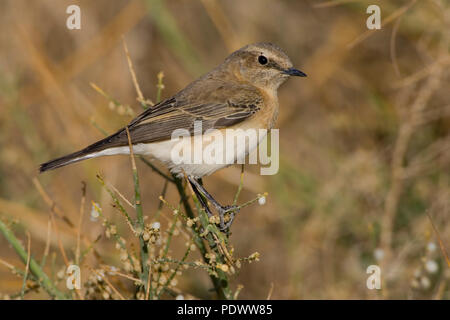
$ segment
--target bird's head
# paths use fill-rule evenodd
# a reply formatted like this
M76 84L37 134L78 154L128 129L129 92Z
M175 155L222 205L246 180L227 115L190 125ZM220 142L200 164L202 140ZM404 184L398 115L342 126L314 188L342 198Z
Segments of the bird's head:
M241 80L263 89L276 89L291 76L295 76L306 77L306 74L301 71L294 68L292 62L282 49L275 45L270 43L257 43L248 45L232 53L226 60L226 64L232 68L236 76Z

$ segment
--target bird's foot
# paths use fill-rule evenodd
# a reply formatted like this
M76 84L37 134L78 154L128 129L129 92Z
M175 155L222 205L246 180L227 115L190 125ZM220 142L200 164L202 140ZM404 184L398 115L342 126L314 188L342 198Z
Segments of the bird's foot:
M228 231L232 224L234 220L235 216L239 211L240 207L235 205L231 205L229 206L221 206L217 207L217 211L218 211L220 219L220 230L226 232Z

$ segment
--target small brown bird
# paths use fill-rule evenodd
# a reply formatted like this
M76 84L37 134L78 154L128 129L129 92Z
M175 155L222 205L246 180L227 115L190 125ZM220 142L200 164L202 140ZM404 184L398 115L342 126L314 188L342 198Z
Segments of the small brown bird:
M182 153L188 151L193 143L193 137L198 134L195 130L195 122L201 121L201 132L206 147L211 141L207 130L215 129L222 132L228 129L272 129L278 114L278 106L277 88L291 76L306 77L304 73L294 68L291 61L282 49L271 43L257 43L248 45L230 54L222 64L193 82L172 97L144 111L127 125L135 154L148 155L161 161L175 174L186 175L193 189L208 215L212 214L201 194L212 203L219 213L221 229L226 229L230 226L237 208L232 206L222 206L206 191L199 181L200 178L232 164L252 151L264 137L259 137L255 143L250 143L244 148L221 161L216 163L198 163L174 161L172 151L179 142L171 137L176 129L186 129L191 138L182 147ZM40 166L40 173L83 160L103 156L130 153L127 131L124 127L112 135L93 144L79 151L45 163ZM231 212L231 219L225 224L223 215L227 212Z

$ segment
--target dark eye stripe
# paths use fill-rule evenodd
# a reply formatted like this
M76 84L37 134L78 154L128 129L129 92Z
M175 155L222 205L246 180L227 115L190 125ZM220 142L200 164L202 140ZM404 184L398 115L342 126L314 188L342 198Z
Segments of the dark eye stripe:
M274 61L273 60L269 60L269 63L265 66L281 71L285 70L284 69Z

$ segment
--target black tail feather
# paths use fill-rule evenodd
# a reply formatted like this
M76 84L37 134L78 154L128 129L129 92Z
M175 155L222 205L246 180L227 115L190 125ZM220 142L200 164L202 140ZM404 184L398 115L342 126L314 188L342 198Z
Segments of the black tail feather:
M81 151L80 151L70 154L64 156L50 161L45 163L41 164L39 168L39 172L41 173L46 171L55 169L69 164L84 160L84 156L85 156L89 155Z
M122 129L114 134L103 139L81 150L61 157L42 164L40 165L39 172L41 173L46 171L51 170L84 160L91 158L93 153L97 152L114 147L124 145L121 140L125 139L120 139L120 135L126 130Z

